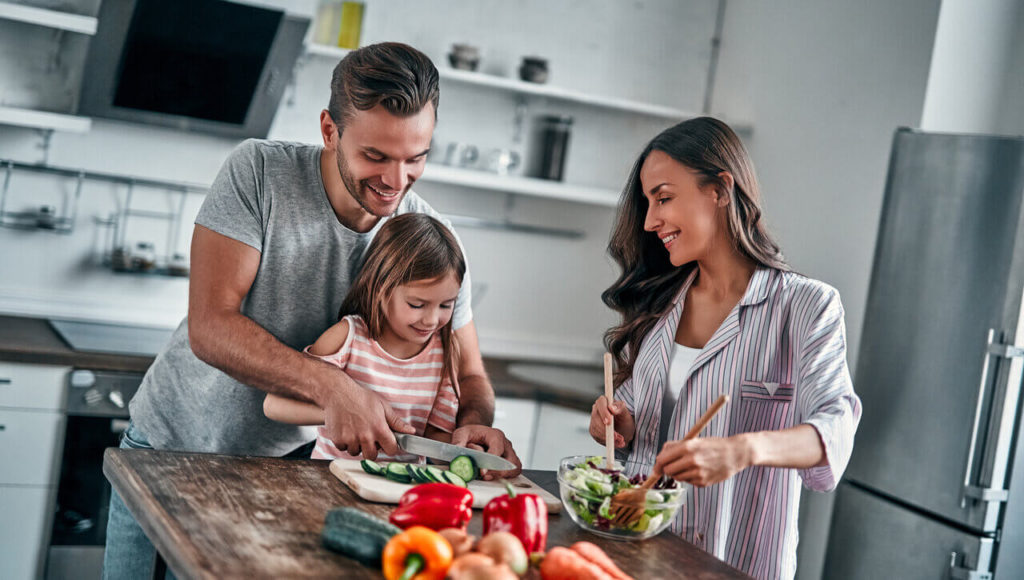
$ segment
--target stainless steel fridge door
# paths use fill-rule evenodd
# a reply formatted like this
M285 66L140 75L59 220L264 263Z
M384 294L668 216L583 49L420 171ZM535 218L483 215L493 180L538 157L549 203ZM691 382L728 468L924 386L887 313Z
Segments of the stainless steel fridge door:
M1024 188L1024 140L981 136L941 135L899 130L895 137L855 380L864 407L847 478L974 529L991 531L997 527L999 504L964 497L966 471L970 482L986 481L1008 461L1005 442L1013 427L1013 416L1007 419L1003 403L1017 407L1012 390L1020 386L1019 372L1010 372L1011 361L1019 371L1020 361L988 353L989 329L997 329L993 340L1015 340L1019 324L1022 276L1021 241L1021 199Z
M838 489L822 578L849 580L876 580L881 578L933 580L951 578L982 580L991 571L993 539L968 533L880 498L843 482Z

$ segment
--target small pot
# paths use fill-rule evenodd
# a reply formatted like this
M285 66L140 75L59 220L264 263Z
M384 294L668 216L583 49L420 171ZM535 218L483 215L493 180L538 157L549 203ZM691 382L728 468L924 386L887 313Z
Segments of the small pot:
M480 60L479 49L473 45L463 44L453 44L452 49L448 56L451 66L456 69L474 71L477 69Z
M523 57L519 70L519 74L521 79L528 82L539 83L545 83L548 78L548 64L546 59L539 57Z

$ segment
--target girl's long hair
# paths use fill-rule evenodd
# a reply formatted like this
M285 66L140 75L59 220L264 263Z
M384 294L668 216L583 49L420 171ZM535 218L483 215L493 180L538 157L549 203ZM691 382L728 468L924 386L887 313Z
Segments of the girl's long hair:
M603 302L622 316L621 323L609 329L604 336L605 347L616 359L615 386L621 385L631 374L641 342L662 315L667 312L680 288L696 267L696 262L677 267L673 265L656 234L643 230L649 202L642 192L640 170L652 151L661 151L688 168L697 172L700 186L713 185L729 197L730 203L726 206L728 234L736 250L760 265L781 270L789 270L779 248L770 235L762 219L760 190L752 162L738 137L728 125L712 117L701 117L685 121L665 130L650 141L634 164L623 191L608 248L609 253L622 269L621 275L602 295ZM730 172L734 180L734 187L727 191L719 173Z
M353 313L361 316L367 324L370 334L376 341L383 333L385 323L384 306L399 286L423 280L434 280L453 273L461 285L466 271L466 261L455 237L447 227L431 216L419 213L407 213L388 219L382 226L367 249L367 258L340 309L339 318ZM459 357L459 349L450 319L438 332L442 343L444 359L442 377L447 377L458 394L456 375Z

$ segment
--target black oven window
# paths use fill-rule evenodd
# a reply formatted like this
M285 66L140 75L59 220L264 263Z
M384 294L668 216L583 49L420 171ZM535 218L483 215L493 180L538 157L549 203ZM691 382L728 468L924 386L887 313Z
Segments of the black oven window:
M51 544L56 545L86 545L102 546L105 542L106 525L108 505L111 489L102 471L103 453L107 447L119 446L120 429L115 428L117 421L110 418L70 416L67 420L66 433Z
M282 12L217 0L138 0L128 33L122 57L120 77L114 95L114 106L237 124L243 124L282 16Z

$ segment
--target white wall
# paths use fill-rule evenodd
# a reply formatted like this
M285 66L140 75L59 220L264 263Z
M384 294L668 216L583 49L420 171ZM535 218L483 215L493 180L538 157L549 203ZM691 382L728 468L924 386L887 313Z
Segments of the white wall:
M920 118L940 0L919 0L904 2L815 2L790 0L770 2L728 2L713 110L750 117L756 129L746 142L761 177L768 221L794 269L838 288L846 310L849 364L855 367L892 135L897 126L917 126ZM804 579L820 577L831 512L832 496L806 493L802 501L798 577Z
M522 55L542 55L550 59L551 85L697 110L702 103L716 4L713 0L680 3L672 0L605 1L455 1L439 3L369 0L364 21L363 44L394 39L422 48L440 67L447 66L446 53L454 42L470 42L482 47L482 70L512 76ZM585 236L577 241L461 227L475 282L488 287L475 313L482 347L486 352L599 362L602 332L615 320L598 297L616 275L605 253L613 209L503 194L422 182L415 188L442 212L494 217L584 231ZM92 222L116 209L116 193L86 189L73 236L0 229L0 311L93 316L166 325L175 323L185 313L187 284L184 280L114 274L98 267L103 230ZM97 120L89 134L54 134L48 161L52 165L208 184L236 141L158 128ZM528 102L529 117L553 110L575 117L566 181L618 189L638 149L669 121L532 97ZM0 49L0 72L0 103L30 106L33 98L50 109L68 101L82 47L71 46L72 57L55 70L38 52L54 42L52 34L24 24L0 22ZM439 150L452 141L470 142L483 148L510 147L529 153L525 143L513 141L512 123L515 100L511 94L444 82L435 141ZM327 99L334 58L305 58L271 128L271 137L319 143L317 117ZM36 163L43 159L38 135L31 130L0 126L0 158ZM55 198L68 181L30 180L16 173L9 210L26 209ZM165 253L166 224L133 217L127 241L151 240ZM137 192L133 207L170 208L177 198L159 191ZM192 195L186 215L186 229L201 199ZM189 234L184 232L174 251L186 251ZM313 10L307 0L299 12ZM67 39L56 44L68 51ZM96 0L79 0L86 8ZM13 62L8 54L30 63Z

